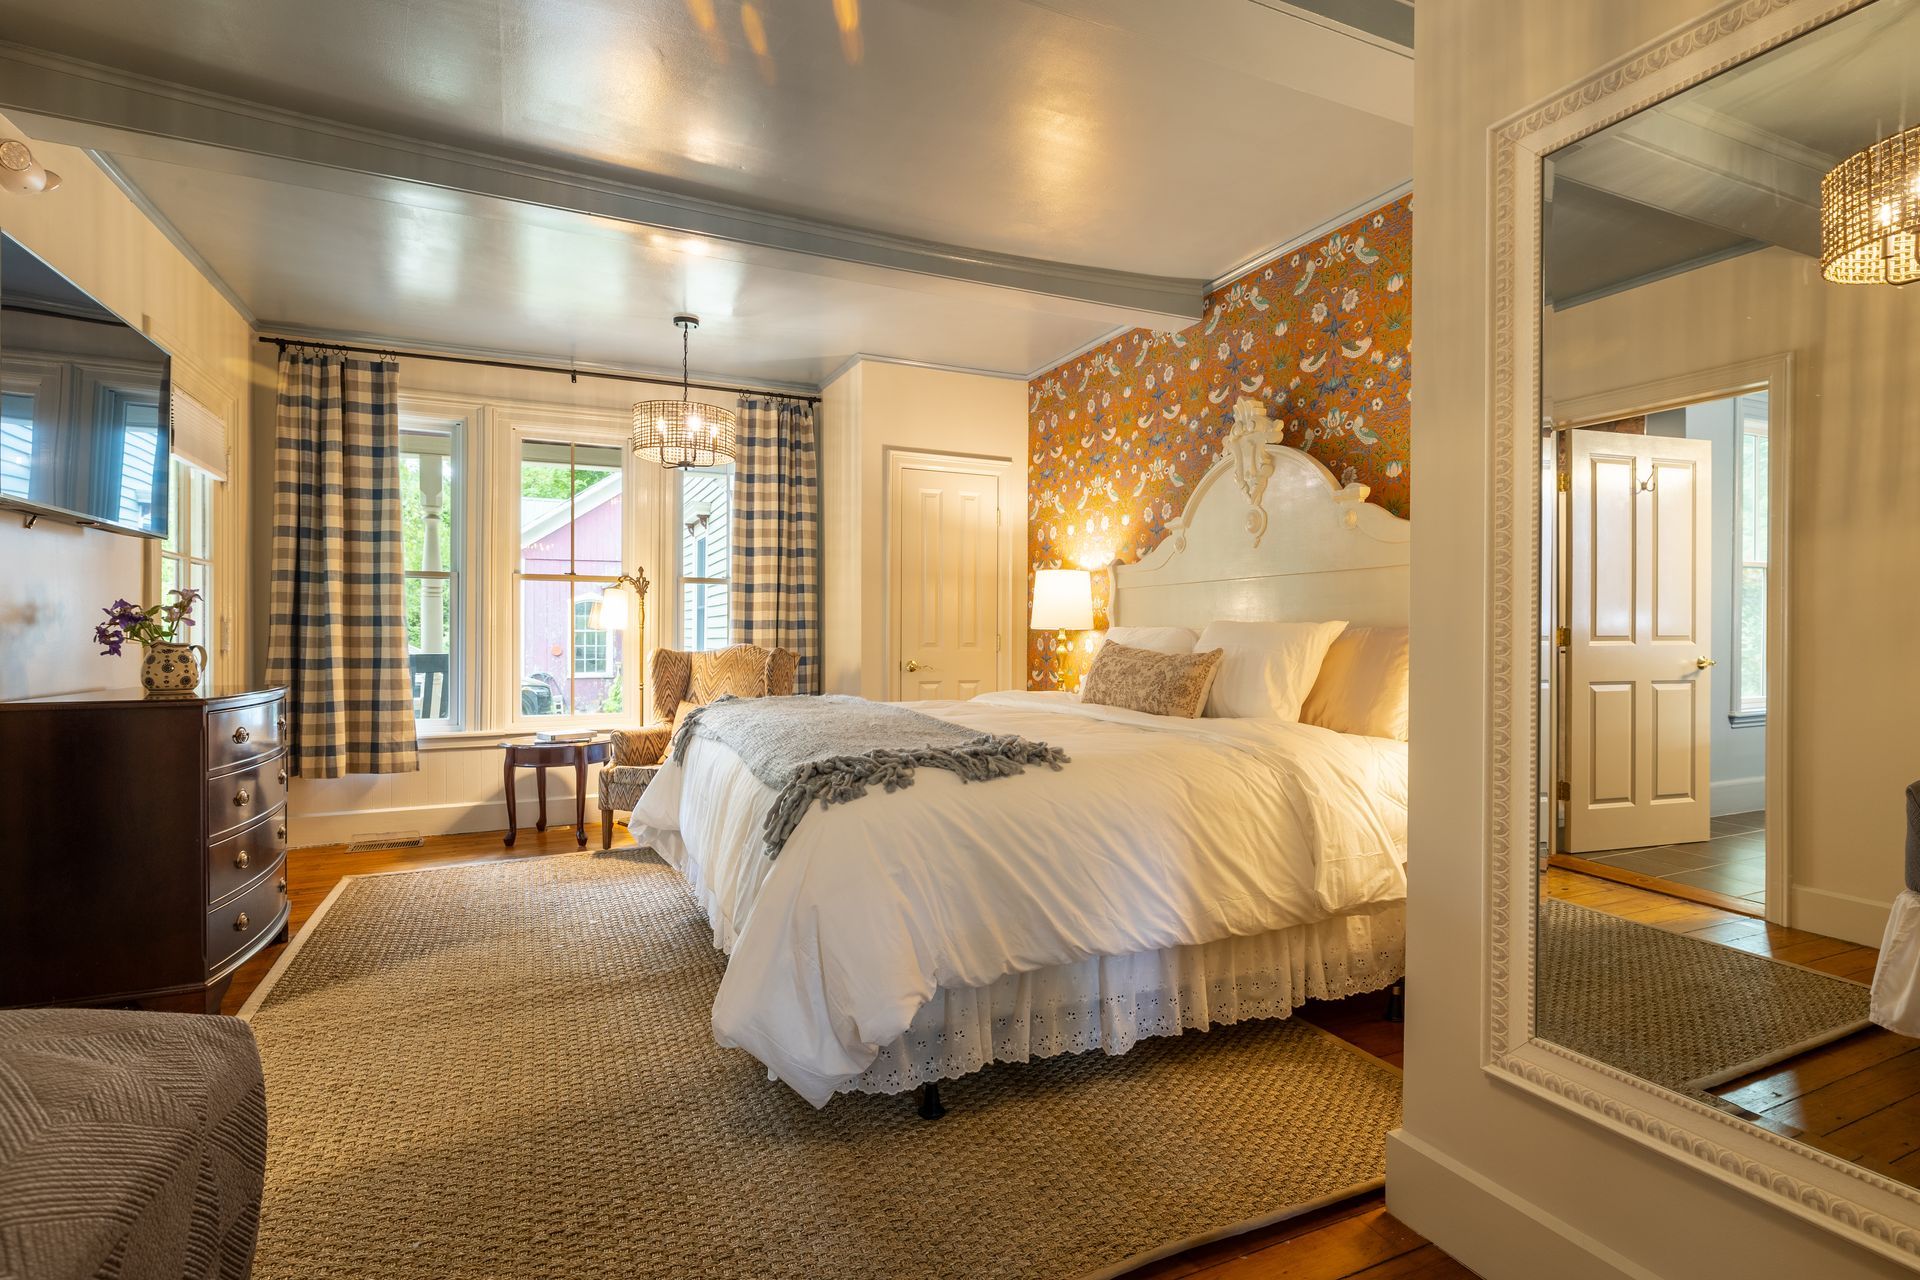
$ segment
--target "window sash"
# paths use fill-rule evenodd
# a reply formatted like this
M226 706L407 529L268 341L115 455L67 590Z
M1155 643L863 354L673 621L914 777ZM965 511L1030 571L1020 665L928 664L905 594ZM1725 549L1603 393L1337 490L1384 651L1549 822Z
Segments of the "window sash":
M1750 721L1766 713L1767 605L1771 591L1770 558L1770 460L1769 438L1764 419L1749 417L1744 401L1739 407L1735 446L1733 593L1729 714L1736 720Z

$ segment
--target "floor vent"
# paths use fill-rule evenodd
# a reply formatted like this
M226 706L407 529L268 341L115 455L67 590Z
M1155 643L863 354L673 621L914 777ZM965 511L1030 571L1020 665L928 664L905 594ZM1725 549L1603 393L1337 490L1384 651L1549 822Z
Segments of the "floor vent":
M424 844L424 838L417 832L396 832L394 833L375 833L363 839L350 843L347 848L347 852L356 853L418 847Z

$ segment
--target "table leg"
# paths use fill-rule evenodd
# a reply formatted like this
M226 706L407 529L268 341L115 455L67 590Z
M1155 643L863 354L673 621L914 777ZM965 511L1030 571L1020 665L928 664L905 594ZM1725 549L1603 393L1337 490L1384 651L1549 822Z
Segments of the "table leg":
M547 826L547 805L546 768L545 764L536 765L538 805L538 818L535 830L544 834Z
M507 847L513 847L517 836L517 812L515 792L515 768L510 754L506 754L506 761L504 767L504 778L507 812L507 827L504 842Z
M587 773L587 753L585 747L579 747L575 753L576 795L576 828L577 846L584 849L587 845L585 796Z

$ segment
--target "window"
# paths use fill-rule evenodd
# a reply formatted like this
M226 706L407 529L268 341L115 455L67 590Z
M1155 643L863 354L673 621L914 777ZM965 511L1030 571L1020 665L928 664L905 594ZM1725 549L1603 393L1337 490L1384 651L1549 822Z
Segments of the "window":
M414 709L418 722L450 729L455 719L454 687L457 619L461 616L457 604L460 531L456 523L456 425L403 415L401 425L400 485L406 622Z
M213 634L214 613L212 560L215 481L211 475L176 457L172 462L167 533L161 547L161 594L163 601L172 589L192 589L200 591L200 600L193 609L194 626L190 628L184 642L201 644L211 655L217 647ZM209 687L211 662L202 674L202 689Z
M518 604L518 715L527 718L609 715L623 710L623 641L591 626L591 608L622 571L624 521L622 445L529 439L522 440L518 462L518 546L515 587Z
M1767 399L1764 393L1741 397L1737 403L1737 458L1735 488L1736 547L1734 601L1735 640L1731 716L1737 721L1751 722L1764 718L1766 707L1767 600L1769 585L1769 448Z
M680 543L681 649L696 651L724 648L730 643L729 580L731 545L730 507L731 471L717 470L683 470L678 472Z
M593 625L595 604L594 600L576 600L574 604L574 623L573 673L576 678L589 677L603 678L611 675L609 633Z
M32 499L34 427L34 397L23 393L7 392L0 395L0 496L21 499Z

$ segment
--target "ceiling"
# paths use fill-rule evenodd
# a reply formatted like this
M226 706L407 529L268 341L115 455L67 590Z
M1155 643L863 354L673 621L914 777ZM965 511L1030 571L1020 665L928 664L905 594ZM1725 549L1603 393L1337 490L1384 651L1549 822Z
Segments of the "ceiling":
M1195 315L1205 282L1394 188L1411 173L1412 74L1401 0L1339 6L1246 0L844 0L774 3L733 0L328 0L326 22L295 0L174 0L159 24L150 0L0 0L0 104L35 136L96 149L263 326L653 368L677 363L676 309L703 313L695 357L706 371L810 385L862 352L1023 375L1127 323L1179 324Z
M1554 153L1549 159L1549 209L1545 282L1549 301L1564 307L1762 247L1778 246L1809 257L1819 257L1819 196L1822 177L1850 154L1920 121L1920 0L1880 0Z

